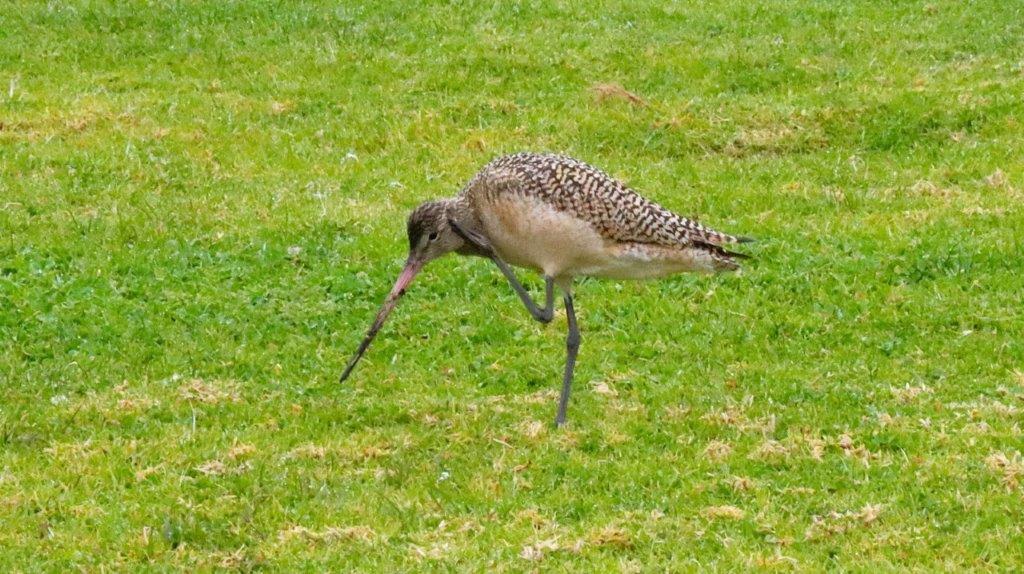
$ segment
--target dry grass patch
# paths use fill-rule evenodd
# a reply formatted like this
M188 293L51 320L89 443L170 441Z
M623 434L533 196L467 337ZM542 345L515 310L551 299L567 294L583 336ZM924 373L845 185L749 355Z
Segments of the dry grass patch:
M257 450L255 446L248 444L236 444L229 449L227 453L227 457L232 460L236 460L249 457L257 452Z
M942 187L928 180L919 180L911 186L909 191L915 196L931 197L946 200L962 196L963 192L958 186L948 187Z
M279 531L277 535L278 542L286 544L295 541L302 541L312 543L326 543L350 541L370 544L377 540L378 536L375 530L367 526L362 525L339 527L328 527L317 531L298 524Z
M519 432L525 437L531 440L535 440L547 433L547 425L540 421L536 420L527 420L519 424Z
M725 479L725 483L736 492L744 492L752 490L756 488L756 484L754 480L748 477L736 476Z
M882 505L869 503L858 510L852 510L844 512L833 511L826 515L812 517L812 523L805 532L805 540L813 540L827 538L858 528L870 526L880 518L883 510Z
M328 451L326 447L320 445L306 444L294 448L284 455L286 459L298 459L321 460L327 457Z
M196 467L197 471L207 476L220 476L226 474L228 471L228 467L222 461L216 460L210 460Z
M986 457L985 462L989 469L999 474L999 479L1009 492L1020 488L1021 477L1024 477L1024 459L1019 451L1008 455L1002 452L995 452Z
M530 561L540 561L548 554L558 551L562 549L558 538L552 538L541 540L527 545L520 551L519 556L525 560Z
M135 478L137 482L141 482L159 473L163 466L162 464L158 464L158 465L147 467L139 470L135 472Z
M790 453L790 448L778 441L769 439L761 443L754 452L750 454L749 458L757 460L772 462L781 462L788 458Z
M1008 183L1008 179L1004 172L1000 169L996 169L994 172L984 178L984 182L986 186L994 188L1004 188Z
M55 459L70 463L83 461L94 455L102 452L102 449L95 444L92 439L87 439L83 441L65 442L56 442L43 449L43 452Z
M931 394L934 392L932 388L924 384L913 386L907 384L902 387L890 387L890 391L895 398L901 403L907 404L914 401L918 396L926 394Z
M593 391L598 394L603 396L612 397L617 397L619 392L607 382L603 381L595 381L592 385Z
M717 440L712 440L705 448L703 452L705 457L712 461L719 461L725 459L732 453L733 449L731 445L725 442Z
M772 414L752 418L746 413L753 403L753 397L747 394L739 404L729 404L725 408L710 410L701 417L702 420L711 424L733 428L742 433L754 432L764 434L773 433L776 427L776 418Z
M272 101L270 104L270 110L272 115L283 115L295 110L295 103L289 99L284 101Z
M535 530L539 530L553 526L554 522L541 514L538 509L534 507L530 507L519 511L514 517L513 522L520 524L528 524Z
M195 378L182 383L178 388L179 397L186 402L214 405L225 403L241 403L241 398L237 383L226 381L215 380L209 381L202 379Z
M647 102L641 97L634 93L627 90L620 83L596 83L589 88L591 92L598 103L603 103L610 100L615 100L624 101L637 106L646 106Z
M735 506L730 505L708 506L701 511L701 515L710 520L742 520L745 516L745 511Z
M629 532L620 527L614 526L606 526L591 533L587 539L590 544L597 547L610 547L618 549L627 549L633 547L634 542Z

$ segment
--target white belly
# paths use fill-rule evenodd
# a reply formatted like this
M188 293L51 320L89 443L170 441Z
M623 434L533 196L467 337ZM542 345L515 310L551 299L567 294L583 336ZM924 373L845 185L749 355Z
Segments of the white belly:
M559 211L542 201L518 197L509 197L490 202L481 212L479 217L485 233L500 257L511 264L534 269L554 278L570 278L574 276L589 276L620 279L640 279L661 277L683 271L711 271L710 261L704 261L705 254L693 251L638 244L620 244L605 239L588 223L570 214Z
M532 268L552 277L560 277L581 274L582 269L607 262L609 256L605 240L586 222L574 216L557 210L542 201L518 197L508 197L489 202L480 215L480 220L486 234L500 257L514 265Z

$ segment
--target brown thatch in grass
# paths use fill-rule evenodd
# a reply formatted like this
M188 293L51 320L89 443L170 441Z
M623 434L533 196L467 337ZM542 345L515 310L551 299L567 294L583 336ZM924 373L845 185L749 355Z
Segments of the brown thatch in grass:
M369 527L360 525L341 527L328 527L320 531L313 530L300 525L295 525L279 531L277 537L279 542L286 543L295 540L300 540L308 542L319 542L352 541L369 543L374 541L377 537L376 532Z
M812 516L812 522L805 531L805 540L813 540L826 538L847 532L858 527L868 527L879 519L883 510L882 505L869 503L859 510L851 510L844 512L833 511L824 516Z
M624 529L614 526L607 526L590 534L589 540L592 545L600 547L605 546L622 549L627 549L633 547L633 542L629 533Z
M734 491L739 492L748 491L754 489L756 485L753 480L747 477L738 476L734 476L724 480Z
M623 100L638 106L646 106L647 102L641 97L634 93L627 90L621 85L617 83L598 83L591 86L590 90L598 103L602 103L608 100Z
M995 452L986 457L985 462L988 467L993 471L1001 475L1000 482L1010 491L1017 490L1020 486L1021 478L1024 477L1024 459L1019 452L1014 452L1009 455L1002 452Z
M720 506L712 506L704 508L701 513L706 518L712 520L718 519L739 520L744 518L745 512L741 509L737 507L729 505L722 505Z
M178 394L183 401L213 405L227 402L236 403L241 402L240 394L237 389L237 384L232 382L215 380L192 379L183 383L178 389Z
M530 545L526 545L520 553L520 557L529 561L538 561L544 558L546 553L554 552L559 550L560 546L557 537L552 539L542 540Z
M1008 182L1007 177L1001 169L996 169L993 173L984 178L984 182L987 186L995 188L1004 187Z
M719 461L728 457L732 452L732 446L725 442L716 440L711 440L704 450L704 456L713 461Z

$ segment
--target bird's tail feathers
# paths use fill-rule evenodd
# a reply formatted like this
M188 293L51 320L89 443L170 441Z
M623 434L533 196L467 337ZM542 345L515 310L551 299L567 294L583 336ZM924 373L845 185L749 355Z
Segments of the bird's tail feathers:
M703 241L695 240L693 246L707 253L710 257L714 271L727 271L740 269L740 265L737 260L751 259L751 256L741 253L729 251L715 244Z

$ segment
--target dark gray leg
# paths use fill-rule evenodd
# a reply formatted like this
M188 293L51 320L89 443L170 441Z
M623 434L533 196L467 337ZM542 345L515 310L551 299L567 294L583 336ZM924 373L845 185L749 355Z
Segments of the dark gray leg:
M479 233L463 226L453 219L449 219L448 221L453 230L477 250L476 254L490 258L501 270L534 319L543 323L549 323L553 318L553 278L545 276L546 288L546 304L544 309L539 309L526 290L518 280L509 266L495 253L488 240Z
M554 313L554 303L553 299L554 287L554 279L545 275L545 288L546 296L545 308L540 309L532 299L528 292L517 279L514 273L511 269L504 261L497 257L492 257L492 259L505 276L533 318L538 321L544 323L548 323L552 321Z
M562 427L566 422L566 415L575 363L581 339L574 311L573 300L570 291L566 290L564 294L564 298L568 327L568 335L566 340L567 354L561 394L555 423L557 427Z

